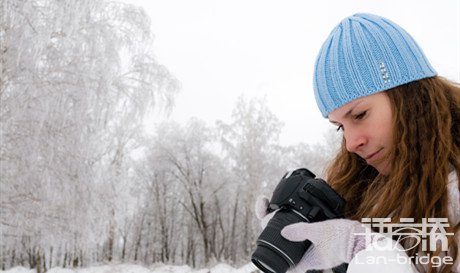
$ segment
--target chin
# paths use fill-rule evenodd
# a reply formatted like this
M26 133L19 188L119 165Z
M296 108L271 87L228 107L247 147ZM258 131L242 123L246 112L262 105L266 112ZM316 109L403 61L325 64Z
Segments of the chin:
M389 164L385 164L383 163L378 166L374 166L374 167L379 173L380 174L385 176L389 175L390 171L390 169L391 169Z

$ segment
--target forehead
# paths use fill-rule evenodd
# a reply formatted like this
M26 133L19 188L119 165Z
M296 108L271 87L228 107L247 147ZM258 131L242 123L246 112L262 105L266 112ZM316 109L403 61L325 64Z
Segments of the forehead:
M359 99L354 100L338 108L333 111L328 115L328 119L332 122L337 121L341 119L346 117L347 115L351 113L351 111L359 105L363 103L363 99L365 103L366 101L364 98L359 98Z
M336 109L329 114L328 117L331 122L337 121L344 118L352 112L355 108L360 106L361 105L366 105L371 103L374 104L378 105L382 104L385 99L387 98L387 93L386 95L383 91L378 93L356 99Z

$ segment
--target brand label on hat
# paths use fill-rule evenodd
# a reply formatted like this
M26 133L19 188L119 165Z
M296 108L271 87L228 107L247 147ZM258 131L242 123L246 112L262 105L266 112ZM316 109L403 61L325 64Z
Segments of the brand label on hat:
M386 68L385 63L381 62L379 65L382 78L383 79L385 84L390 82L390 78L388 72Z

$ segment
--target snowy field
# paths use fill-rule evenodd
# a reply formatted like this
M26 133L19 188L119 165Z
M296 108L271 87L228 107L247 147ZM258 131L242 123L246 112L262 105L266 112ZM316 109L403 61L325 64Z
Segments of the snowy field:
M71 269L55 268L51 269L46 273L245 273L258 272L253 264L249 264L237 269L225 264L221 264L209 269L205 269L195 270L187 266L154 265L148 268L137 265L121 264L123 265L109 265L78 269ZM17 267L4 271L0 270L1 273L36 273L36 269L29 269L22 267Z

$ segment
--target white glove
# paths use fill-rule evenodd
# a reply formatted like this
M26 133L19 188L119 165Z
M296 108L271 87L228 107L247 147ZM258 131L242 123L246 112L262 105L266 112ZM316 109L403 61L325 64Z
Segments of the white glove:
M256 201L255 206L255 211L256 217L262 222L260 222L262 229L265 229L268 223L277 211L277 210L270 213L268 213L268 211L269 201L267 197L263 196L259 196Z
M368 232L368 238L364 235L356 235L359 234L365 234L366 228L360 222L344 219L335 219L319 222L309 223L303 222L292 224L284 227L280 234L288 240L296 242L309 240L312 244L300 261L294 268L291 268L289 272L304 272L311 269L327 269L335 267L344 263L349 263L356 254L378 238L383 237L380 234Z

